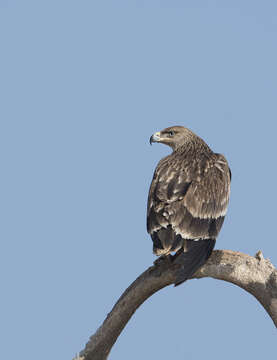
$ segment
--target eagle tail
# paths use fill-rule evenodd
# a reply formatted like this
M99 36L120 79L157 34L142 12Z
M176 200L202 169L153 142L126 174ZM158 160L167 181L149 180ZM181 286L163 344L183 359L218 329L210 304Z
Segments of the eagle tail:
M215 239L205 239L203 240L186 240L186 247L185 251L179 252L176 256L174 262L181 265L181 267L177 274L176 283L175 281L175 286L179 285L188 279L207 261L210 256L215 245Z

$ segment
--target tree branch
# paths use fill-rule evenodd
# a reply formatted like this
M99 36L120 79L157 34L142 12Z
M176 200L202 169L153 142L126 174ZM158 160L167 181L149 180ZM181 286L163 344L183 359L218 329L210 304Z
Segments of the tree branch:
M179 266L171 262L169 258L164 258L158 261L139 276L126 290L119 299L107 317L102 325L90 339L85 348L76 359L85 360L106 360L111 349L121 332L135 311L146 299L159 290L175 282L177 268ZM264 258L260 250L254 257L239 252L235 252L228 250L215 250L212 254L207 263L194 274L192 278L197 278L210 277L230 282L242 288L252 294L263 306L277 327L277 271L270 261Z

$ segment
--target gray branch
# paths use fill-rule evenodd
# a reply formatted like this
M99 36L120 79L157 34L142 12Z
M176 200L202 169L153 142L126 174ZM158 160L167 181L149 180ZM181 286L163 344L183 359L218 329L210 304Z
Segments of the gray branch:
M154 293L163 288L174 283L178 269L178 265L172 263L168 257L158 261L139 276L126 290L119 299L103 323L93 336L92 335L84 350L74 359L87 360L103 360L107 359L113 345L129 320L139 306ZM250 293L258 300L268 313L277 328L277 271L270 261L264 258L260 250L254 257L239 252L235 252L228 250L215 250L212 254L207 263L194 274L193 278L197 278L210 277L230 282L242 288Z

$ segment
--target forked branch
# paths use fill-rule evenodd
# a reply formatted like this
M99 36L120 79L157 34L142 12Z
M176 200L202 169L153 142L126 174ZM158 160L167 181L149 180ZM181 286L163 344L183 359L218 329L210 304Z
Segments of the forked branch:
M140 275L126 290L122 295L109 314L102 325L90 339L85 348L76 359L85 360L103 360L107 359L113 345L123 329L135 311L146 299L159 290L174 283L176 276L177 265L172 263L169 259L166 258L157 262ZM270 261L264 258L260 250L254 257L238 252L227 250L215 250L212 254L207 263L194 274L193 278L211 277L229 282L239 286L253 295L263 306L277 327L277 271Z

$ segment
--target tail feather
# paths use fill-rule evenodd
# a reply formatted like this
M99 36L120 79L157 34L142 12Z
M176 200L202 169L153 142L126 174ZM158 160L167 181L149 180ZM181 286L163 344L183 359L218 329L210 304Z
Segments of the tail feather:
M174 262L181 265L181 267L177 274L176 283L175 281L175 286L179 285L188 279L207 261L210 256L215 245L215 239L206 239L204 240L197 240L199 241L191 240L186 240L186 252L180 252L175 258Z

